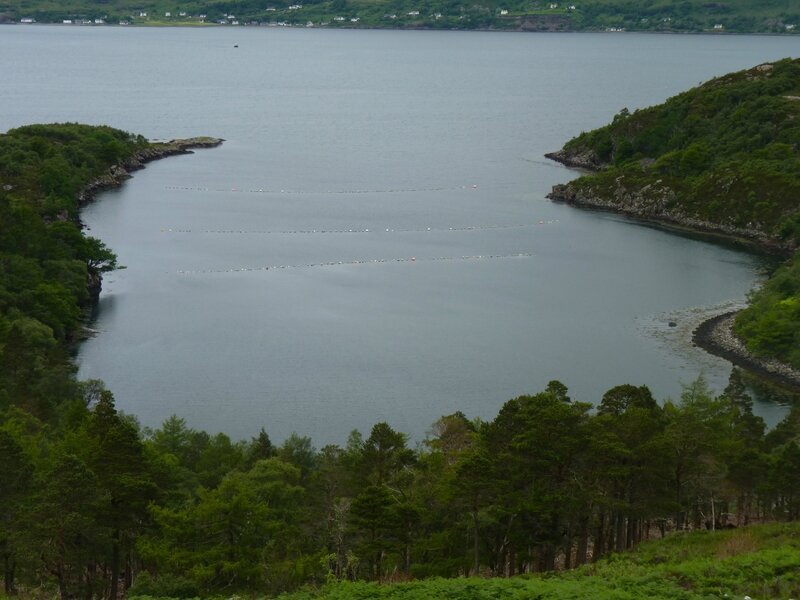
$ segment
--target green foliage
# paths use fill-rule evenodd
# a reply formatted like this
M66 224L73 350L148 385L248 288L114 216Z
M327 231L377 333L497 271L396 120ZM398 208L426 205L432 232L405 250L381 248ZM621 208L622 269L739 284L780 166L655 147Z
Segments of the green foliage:
M594 156L598 163L608 167L600 173L584 177L570 184L585 196L607 199L614 204L627 194L641 197L636 214L678 220L689 218L751 232L788 247L796 247L800 242L798 224L800 220L800 155L797 144L800 133L800 60L785 60L721 77L668 100L663 104L629 113L625 110L608 126L576 137L564 146L566 154Z
M746 341L748 349L755 354L763 356L773 356L800 369L800 254L796 254L793 260L779 268L761 288L750 297L750 306L737 316L735 330Z
M74 124L21 126L0 136L0 409L9 404L23 406L37 416L52 419L55 408L64 399L53 396L74 387L72 380L73 369L65 350L65 344L78 330L82 310L89 298L89 288L99 280L100 273L117 267L115 255L100 241L83 235L77 217L79 192L97 178L105 174L111 165L125 160L147 144L145 139L106 127L93 127Z

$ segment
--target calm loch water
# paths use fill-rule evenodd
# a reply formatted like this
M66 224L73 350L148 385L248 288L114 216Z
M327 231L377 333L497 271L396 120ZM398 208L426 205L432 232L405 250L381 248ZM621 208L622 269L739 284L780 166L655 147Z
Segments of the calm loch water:
M691 347L686 332L711 308L739 304L756 280L759 258L636 224L612 215L578 211L544 199L551 186L576 174L542 158L578 132L605 124L619 109L648 106L716 75L798 53L797 40L777 37L455 33L221 28L204 30L10 26L0 28L0 129L32 122L74 121L108 124L157 139L209 134L227 139L222 147L151 164L120 189L104 194L83 213L91 232L112 247L127 268L107 276L94 327L99 333L80 347L80 376L103 378L116 395L118 406L152 427L174 412L199 428L247 438L263 426L277 442L293 431L312 436L316 444L343 443L350 429L366 430L382 419L419 440L438 416L460 410L472 417L492 418L505 399L541 390L552 378L566 383L575 399L597 402L605 390L620 383L648 384L660 399L678 396L682 385L702 373L717 390L724 386L730 366ZM782 408L763 404L758 411L774 421Z

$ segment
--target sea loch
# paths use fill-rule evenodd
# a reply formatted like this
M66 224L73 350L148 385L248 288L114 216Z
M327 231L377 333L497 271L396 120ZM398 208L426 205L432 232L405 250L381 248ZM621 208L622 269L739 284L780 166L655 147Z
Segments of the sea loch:
M353 426L365 431L381 419L419 440L438 416L460 410L470 417L491 417L509 397L540 390L553 378L566 383L575 399L597 402L605 390L620 383L648 384L659 399L680 395L681 385L701 373L720 390L731 367L691 346L684 329L714 308L742 303L762 261L751 255L647 227L608 214L579 211L544 199L551 186L576 174L542 158L575 134L608 122L623 106L633 110L662 100L711 77L796 53L796 39L775 37L287 30L283 29L127 29L44 26L0 28L0 62L5 81L0 92L0 129L28 123L62 121L104 123L155 138L213 135L227 139L222 147L151 164L120 189L102 194L82 215L87 227L117 252L126 269L108 275L93 327L99 333L80 348L81 377L103 378L116 395L118 406L152 427L174 412L196 427L246 438L263 426L277 442L295 430L320 444L342 443ZM771 421L781 408L764 404L758 410Z

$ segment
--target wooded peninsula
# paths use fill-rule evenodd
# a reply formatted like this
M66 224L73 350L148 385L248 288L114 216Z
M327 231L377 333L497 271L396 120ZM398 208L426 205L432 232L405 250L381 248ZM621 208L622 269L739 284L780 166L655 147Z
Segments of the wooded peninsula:
M686 387L680 399L658 403L647 387L621 383L598 398L572 399L566 384L552 380L543 391L509 400L489 422L458 413L441 417L417 447L387 423L376 423L368 435L355 431L341 444L315 448L311 439L295 434L274 446L265 428L250 441L194 430L176 415L152 431L116 409L113 394L98 381L78 381L71 353L103 273L117 267L114 252L82 231L78 208L97 190L120 183L145 161L221 142L208 137L161 145L109 127L58 124L25 126L0 135L0 549L5 594L26 597L97 598L250 596L296 598L531 598L700 598L749 595L760 598L784 598L799 595L800 411L796 402L786 418L768 431L753 409L752 391L762 384L735 368L724 391L716 396L700 378ZM666 220L678 215L705 228L720 227L789 256L800 241L799 217L800 61L786 60L717 79L654 108L620 113L608 127L577 137L556 158L598 171L553 191L558 199ZM737 320L736 331L751 349L797 365L800 327L800 272L796 258L778 270Z

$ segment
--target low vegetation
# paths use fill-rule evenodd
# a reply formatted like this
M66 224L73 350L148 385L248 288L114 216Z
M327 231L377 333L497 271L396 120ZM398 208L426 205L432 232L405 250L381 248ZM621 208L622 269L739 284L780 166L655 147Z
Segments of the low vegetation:
M800 592L800 574L795 567L800 561L800 528L795 523L785 525L751 526L743 529L670 535L664 539L643 544L635 550L572 571L542 576L524 576L502 579L461 578L457 579L433 579L388 585L343 582L280 596L280 600L346 600L367 599L440 600L456 598L462 600L514 599L525 600L533 598L552 600L638 600L644 598L695 600L715 598L742 598L746 596L760 599L797 597Z

